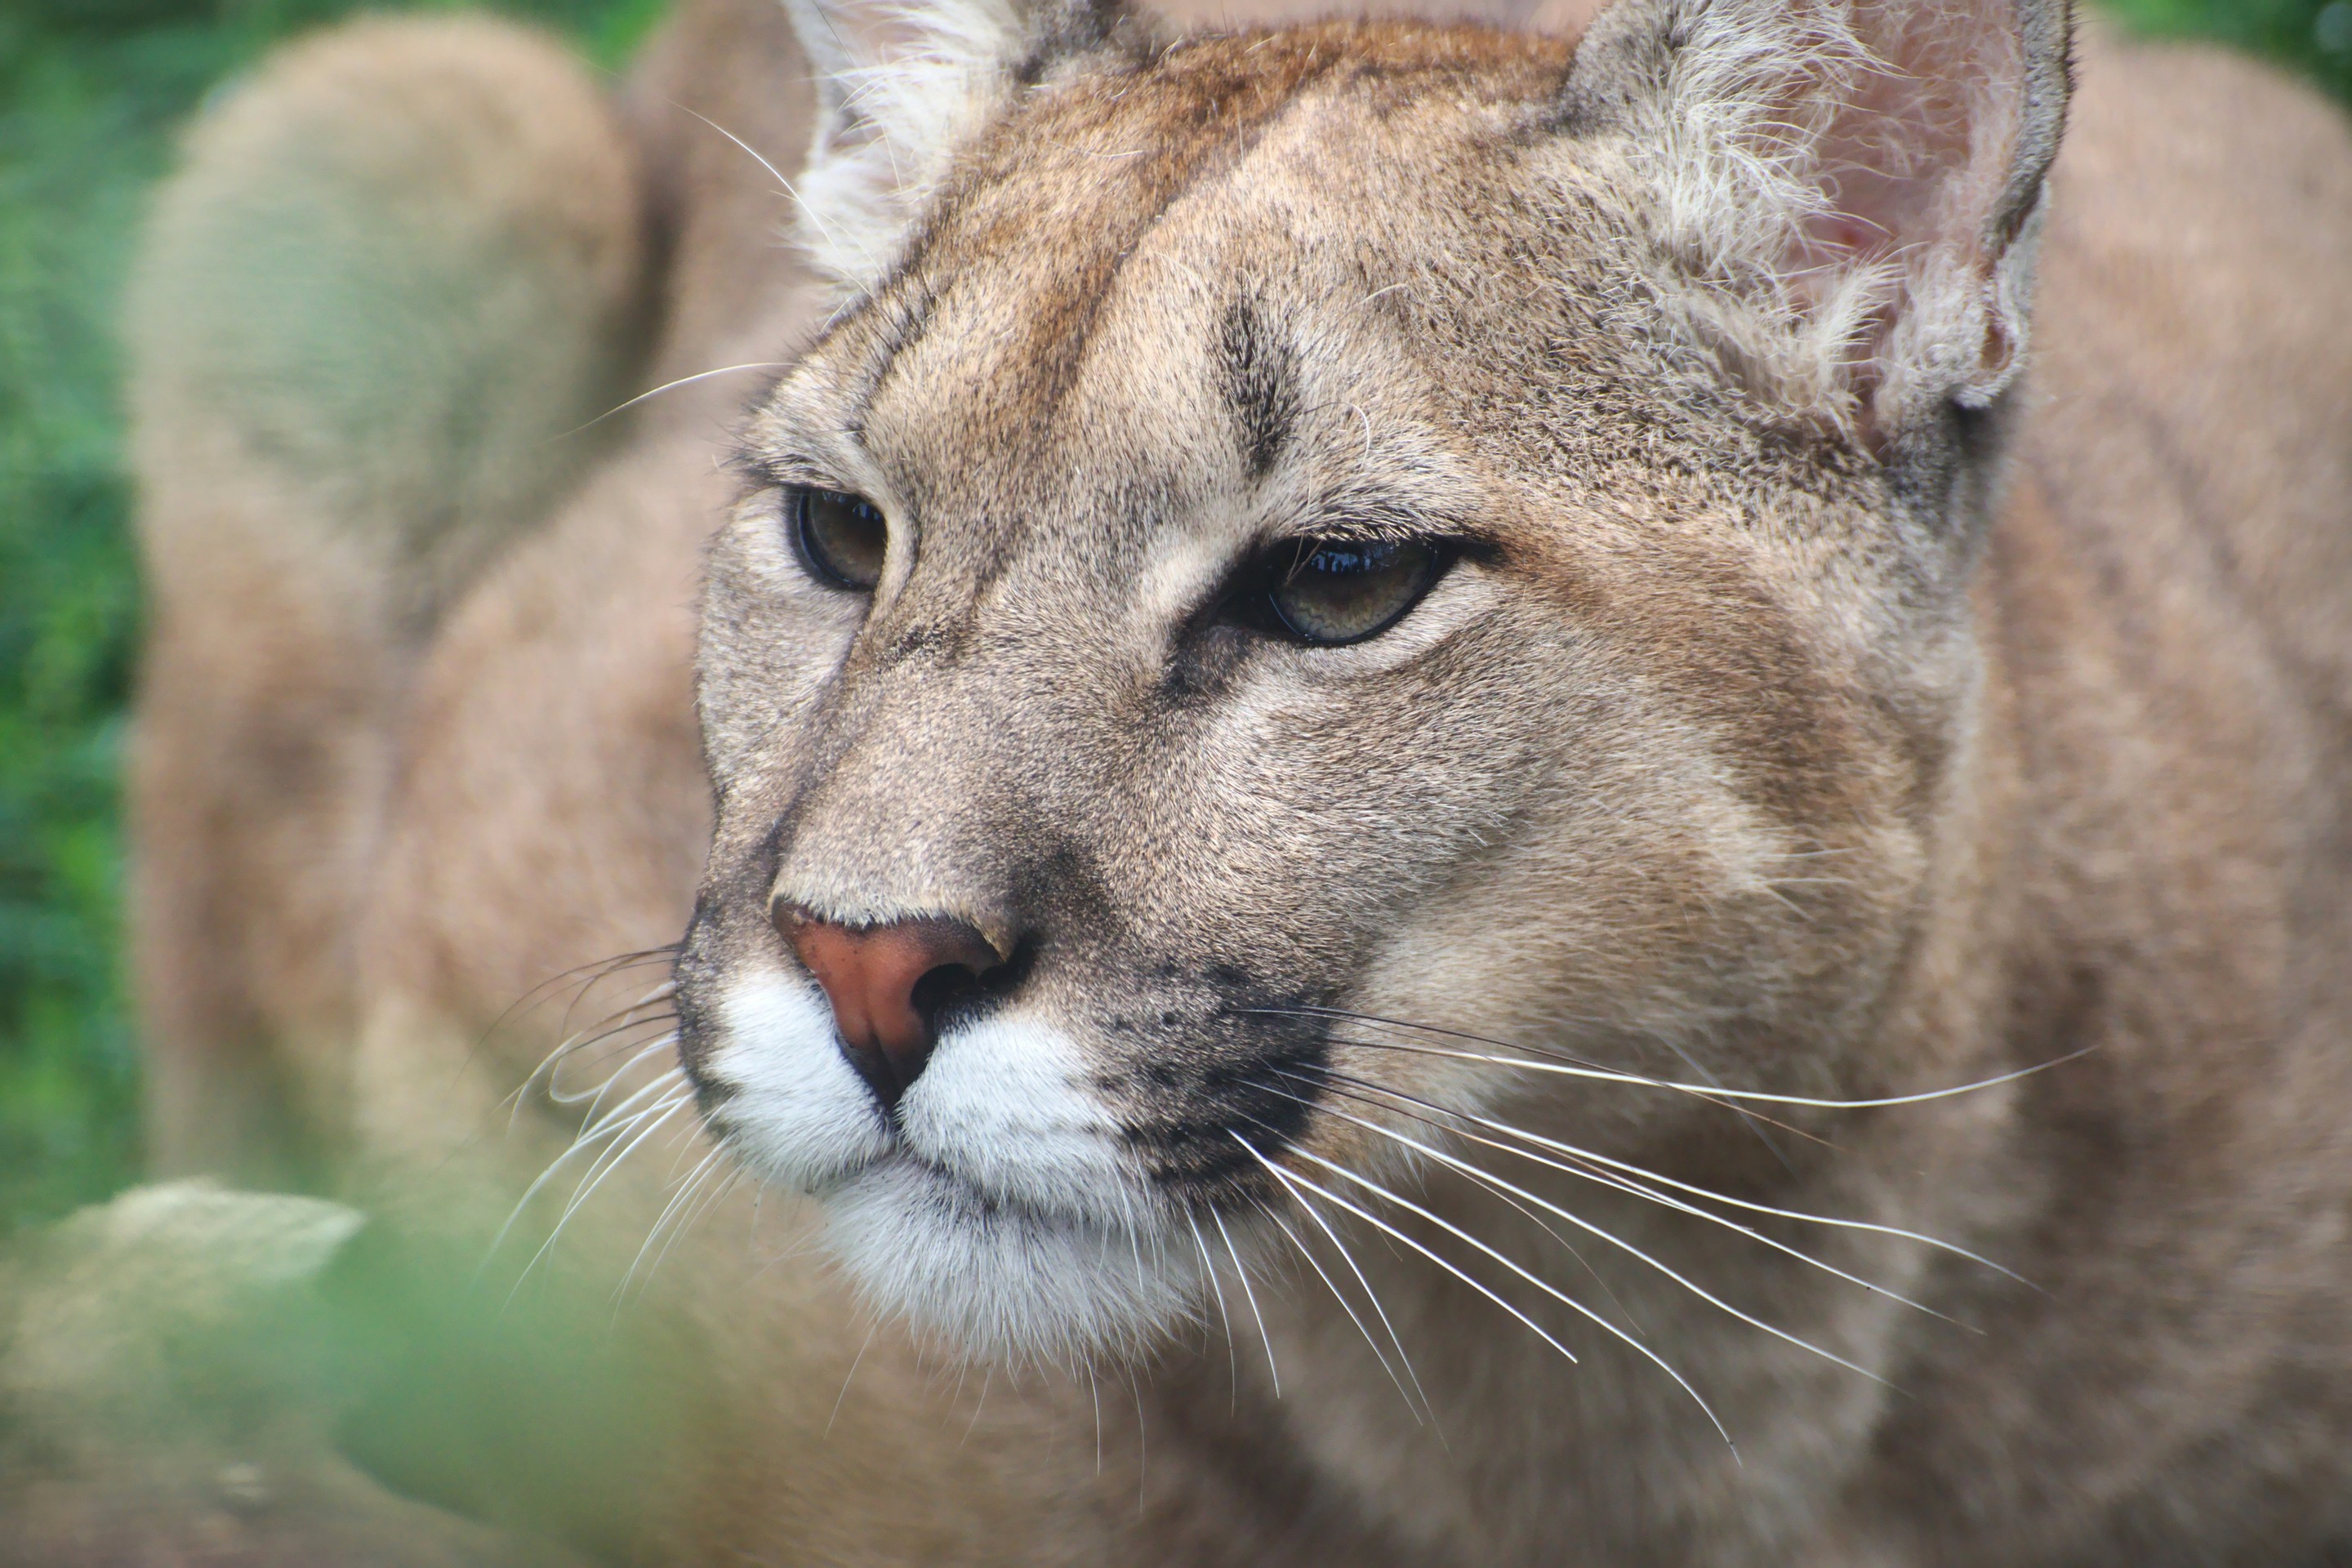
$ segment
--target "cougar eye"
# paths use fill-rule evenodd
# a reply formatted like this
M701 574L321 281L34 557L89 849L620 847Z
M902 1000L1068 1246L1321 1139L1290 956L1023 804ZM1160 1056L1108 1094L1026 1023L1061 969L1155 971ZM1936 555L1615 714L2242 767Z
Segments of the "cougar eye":
M794 487L786 493L786 517L796 548L807 568L820 580L837 587L861 592L873 590L882 575L888 533L882 511L862 497L827 489Z
M1261 567L1262 616L1272 628L1310 646L1333 647L1362 641L1387 630L1407 614L1440 576L1450 557L1444 543L1422 539L1359 541L1300 541L1286 542L1269 552Z

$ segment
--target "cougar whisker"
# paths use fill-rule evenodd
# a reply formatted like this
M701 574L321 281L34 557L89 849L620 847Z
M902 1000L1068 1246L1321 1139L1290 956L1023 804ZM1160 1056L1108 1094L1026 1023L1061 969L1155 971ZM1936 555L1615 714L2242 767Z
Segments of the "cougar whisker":
M1231 1135L1295 1195L1301 1187L1365 1221L1393 1239L1400 1241L1485 1297L1517 1320L1573 1365L1580 1358L1517 1307L1462 1268L1412 1237L1347 1199L1333 1193L1302 1174L1286 1169L1267 1158L1237 1131L1227 1130Z
M606 1015L593 1025L566 1036L504 1100L518 1114L521 1104L535 1089L545 1092L555 1104L576 1103L576 1099L541 1086L551 1084L562 1066L574 1057L638 1027L677 1021L674 1011L647 1012L667 1001L667 987Z
M1551 1203L1472 1163L1375 1122L1327 1108L1325 1112L1380 1135L1483 1183L1491 1183L1569 1224L1614 1246L1644 1263L1693 1295L1757 1329L1880 1384L1887 1382L1877 1373L1729 1303L1643 1249L1570 1210Z
M601 1155L576 1190L554 1226L518 1278L517 1287L554 1247L570 1221L593 1196L604 1182L636 1149L694 1102L693 1091L687 1089L647 1109L639 1119L650 1118L623 1143L617 1136L613 1146Z
M682 1068L673 1068L656 1075L610 1109L585 1119L574 1140L575 1147L603 1137L623 1120L632 1117L648 1096L657 1098L686 1088Z
M710 369L677 378L637 394L591 419L546 439L545 445L562 440L591 428L662 394L720 375L756 370L772 370L788 368L788 362L749 362Z
M530 987L498 1015L475 1043L476 1049L492 1038L515 1015L536 1006L542 993L576 977L584 976L559 1026L559 1034L569 1026L570 1008L576 1005L579 996L610 975L658 962L675 962L679 944L674 942L653 948L635 951L576 965L554 974Z
M829 243L839 243L819 214L800 194L795 186L771 162L741 138L696 110L677 103L673 100L671 103L724 137L749 155L780 184L784 195L815 225ZM866 248L861 244L861 252Z
M1638 1318L1614 1290L1603 1274L1585 1257L1584 1252L1542 1215L1498 1187L1488 1185L1485 1190L1539 1229L1572 1258L1624 1319L1631 1331L1646 1338L1647 1331Z
M675 1049L677 1042L675 1029L667 1030L641 1046L604 1079L593 1089L561 1096L551 1089L548 1096L552 1103L567 1107L585 1103L583 1121L592 1120L602 1114L602 1107L606 1098L616 1090L632 1072L649 1058Z
M1895 1226L1789 1209L1721 1193L1664 1174L1622 1159L1552 1139L1491 1118L1439 1106L1366 1080L1349 1079L1349 1082L1416 1103L1569 1157L1618 1171L1630 1176L1742 1210L1807 1224L1878 1234L1921 1244L1990 1269L2029 1289L2039 1289L2032 1282L1996 1261L1948 1240Z
M1377 1357L1405 1403L1417 1426L1423 1424L1421 1413L1391 1363L1387 1353L1376 1342L1351 1302L1341 1291L1309 1249L1276 1212L1261 1201L1256 1205L1259 1210L1281 1233L1323 1283Z
M1826 1273L1957 1326L1977 1331L1896 1290L1839 1268L1794 1247L1706 1209L1648 1188L1634 1178L1591 1167L1589 1163L1558 1161L1517 1146L1454 1127L1355 1094L1347 1097L1376 1109L1395 1111L1450 1136L1460 1137L1545 1167L1559 1171L1715 1224L1808 1264ZM1463 1120L1486 1125L1485 1119L1454 1112L1412 1096L1350 1078L1345 1081L1423 1106L1444 1115L1460 1115Z
M625 963L612 963L582 983L572 994L558 1022L558 1034L571 1036L573 1016L589 992L603 981L630 969L658 962L675 964L675 950L665 950ZM653 1002L671 998L677 990L674 974L660 982L637 1001L605 1016L604 1019L580 1032L584 1033Z
M1700 1406L1736 1456L1737 1447L1711 1407L1680 1372L1639 1339L1487 1244L1423 1206L1361 1174L1304 1148L1293 1148L1293 1152L1454 1236L1606 1331L1659 1367Z
M1234 1402L1237 1408L1238 1368L1231 1319L1217 1272L1193 1215L1189 1209L1185 1211L1185 1218L1200 1254L1207 1279L1215 1300L1227 1341Z
M611 1111L595 1126L584 1126L561 1153L526 1187L491 1242L483 1260L483 1268L494 1258L515 1224L541 1190L580 1152L595 1147L612 1135L617 1126L633 1126L641 1115L651 1113L652 1107L633 1112L632 1108L649 1095L657 1098L678 1091L683 1084L683 1072L674 1068L648 1083ZM613 1118L627 1119L617 1124Z
M1268 1359L1269 1368L1275 1396L1280 1398L1279 1373L1266 1325L1258 1306L1244 1266L1220 1214L1213 1207L1209 1213L1234 1263L1240 1284L1258 1327Z
M1317 1207L1300 1198L1300 1209L1316 1222L1334 1247L1366 1295L1389 1338L1433 1426L1436 1425L1436 1416L1402 1342L1377 1293L1338 1233Z
M1340 1043L1366 1047L1426 1055L1591 1080L1670 1090L1699 1098L1833 1110L1881 1109L1930 1102L1990 1089L2053 1068L2096 1049L2090 1046L2037 1064L1964 1084L1905 1095L1842 1100L1735 1089L1715 1089L1613 1070L1430 1047L1350 1038Z
M677 1020L674 1012L646 1012L667 1002L674 993L674 983L666 983L636 1001L606 1014L593 1024L576 1031L568 1031L572 1005L568 1005L561 1026L567 1030L557 1044L500 1102L510 1108L509 1127L524 1100L543 1084L551 1084L561 1067L573 1057L637 1027ZM576 1097L568 1098L551 1089L546 1091L555 1104L576 1103Z
M844 1382L823 1433L827 1438L836 1421L849 1387L863 1359L877 1333L881 1324L877 1322L869 1326L868 1332L845 1373Z
M1504 1050L1523 1051L1538 1058L1605 1072L1619 1072L1592 1058L1554 1047L1523 1046L1464 1032L1335 1008L1318 1006L1301 1008L1266 1008L1251 1010L1264 1013L1344 1018L1354 1024L1408 1033L1426 1033L1458 1038ZM1670 1037L1660 1036L1661 1042L1697 1075L1709 1079L1708 1084L1676 1086L1702 1099L1713 1100L1750 1124L1758 1138L1786 1165L1786 1157L1762 1129L1769 1126L1817 1142L1827 1142L1817 1135L1744 1107L1715 1099L1721 1089L1685 1047ZM1335 1042L1373 1048L1405 1049L1390 1042L1334 1036Z
M985 1406L985 1402L992 1383L993 1367L983 1366L983 1384L976 1399L974 1408L965 1431L959 1442L959 1448L967 1444Z
M675 1190L650 1226L637 1251L613 1294L612 1300L616 1311L624 1300L638 1269L674 1216L679 1214L718 1157L718 1151L712 1150L683 1179L675 1183Z
M723 1147L717 1147L688 1176L681 1194L688 1196L688 1205L680 1211L646 1272L645 1289L649 1290L653 1279L676 1243L730 1193L741 1177L740 1169L719 1165L724 1155ZM658 1219L614 1294L614 1304L616 1317L646 1250L660 1233L670 1210L666 1208L664 1217Z
M692 1092L681 1084L657 1082L647 1086L648 1091L657 1089L664 1090L652 1102L623 1115L619 1108L606 1117L607 1125L576 1140L542 1175L551 1173L583 1149L596 1149L596 1153L568 1202L562 1217L567 1219L578 1204L585 1199L581 1188L601 1179L608 1162L615 1163L625 1158L655 1121L689 1103Z
M1540 1229L1571 1257L1638 1331L1642 1331L1637 1319L1616 1294L1602 1275L1584 1257L1580 1250L1541 1215L1498 1190L1492 1194ZM1318 1102L1261 1082L1261 1087L1300 1104L1311 1107ZM1314 1079L1278 1068L1272 1070L1310 1088L1318 1087ZM1365 1081L1330 1071L1326 1080L1360 1084ZM1347 1097L1376 1109L1389 1109L1354 1094Z

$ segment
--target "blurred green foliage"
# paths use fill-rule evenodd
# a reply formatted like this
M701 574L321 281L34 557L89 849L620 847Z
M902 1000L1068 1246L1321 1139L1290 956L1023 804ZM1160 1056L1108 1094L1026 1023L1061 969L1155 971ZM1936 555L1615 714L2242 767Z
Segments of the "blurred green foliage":
M137 1170L137 1072L121 965L121 853L116 789L139 615L119 400L120 350L110 329L132 239L149 188L169 164L173 129L215 88L279 39L355 8L353 0L5 0L0 6L0 1233L110 1193ZM2210 34L2292 62L2340 92L2352 94L2352 0L2116 0L2112 8L2147 31ZM592 60L616 66L667 0L509 0L502 8L568 30Z
M357 8L354 0L0 0L0 1234L111 1192L138 1168L137 1065L120 958L123 866L116 808L125 707L135 668L139 606L112 321L147 193L170 163L174 129L215 89L282 37ZM499 8L565 29L599 64L618 64L667 0L512 0Z

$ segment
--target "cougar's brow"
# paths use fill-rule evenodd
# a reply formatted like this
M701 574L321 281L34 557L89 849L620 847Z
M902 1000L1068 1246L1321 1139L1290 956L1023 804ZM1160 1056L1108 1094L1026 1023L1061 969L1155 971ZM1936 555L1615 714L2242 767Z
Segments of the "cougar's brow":
M1173 209L1204 184L1232 174L1300 102L1307 89L1330 75L1339 61L1327 58L1286 72L1231 73L1214 121L1163 143L1149 164L1135 167L1136 179L1158 185L1148 210L1130 214L1096 239L1085 261L1071 268L1054 296L1031 300L1036 351L1030 362L1042 383L1035 400L1020 400L1053 419L1088 357L1094 330L1125 266ZM970 198L980 187L951 192L914 241L906 267L908 276L942 273L940 256L968 237L961 221ZM1125 95L1155 79L1175 95L1139 130L1162 135L1184 123L1183 104L1203 94L1205 70L1186 71L1181 56L1139 73L1145 80L1122 87ZM890 359L873 377L869 394L878 398L899 358L920 339L917 332L892 345ZM1044 117L1033 110L1000 125L997 135L1017 139L1034 130L1026 121ZM936 293L946 296L959 279L940 276ZM1253 87L1265 97L1249 102Z
M1297 378L1287 337L1265 321L1258 303L1245 292L1230 301L1220 335L1223 391L1242 436L1245 471L1253 480L1269 473L1291 438L1300 411Z

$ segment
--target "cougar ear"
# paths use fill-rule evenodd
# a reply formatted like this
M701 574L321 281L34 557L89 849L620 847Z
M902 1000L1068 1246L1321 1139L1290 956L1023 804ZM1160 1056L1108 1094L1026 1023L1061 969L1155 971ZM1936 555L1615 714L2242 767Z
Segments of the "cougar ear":
M1061 61L1108 48L1144 48L1146 28L1121 0L783 0L819 79L819 121L798 192L802 238L816 262L853 289L869 287L896 259L907 231L945 174L958 146L998 111L1019 87L1035 82Z
M2067 0L1622 0L1586 37L1570 83L1571 121L1618 139L1652 231L1661 296L1677 324L1751 394L1797 416L1824 420L1881 448L1944 407L1984 408L2011 380L2025 347L2035 238L2045 178L2059 142L2069 84L2070 11Z

